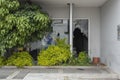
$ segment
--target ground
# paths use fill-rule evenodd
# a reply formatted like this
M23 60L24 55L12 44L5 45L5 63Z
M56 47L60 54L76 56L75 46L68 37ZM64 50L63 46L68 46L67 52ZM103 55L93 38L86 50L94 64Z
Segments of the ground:
M118 75L112 72L106 67L78 67L80 66L76 67L71 67L73 66L69 67L71 66L67 67L28 67L23 69L19 69L12 67L6 67L0 68L0 80L29 80L27 79L32 80L30 79L39 80L37 79L42 80L118 80ZM58 79L57 79L58 77L57 76L61 77Z

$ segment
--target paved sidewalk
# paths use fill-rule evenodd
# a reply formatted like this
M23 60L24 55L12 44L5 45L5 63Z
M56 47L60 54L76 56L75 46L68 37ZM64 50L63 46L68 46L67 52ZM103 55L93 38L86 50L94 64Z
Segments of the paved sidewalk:
M61 67L57 66L59 67L28 67L23 69L19 69L12 67L6 67L0 68L0 80L24 80L22 79L26 80L32 80L32 78L35 78L36 75L42 75L44 77L48 78L47 77L49 78L47 79L42 79L42 77L38 80L55 80L55 79L57 80L118 80L118 74L116 74L111 71L106 67L78 67L80 66L76 67L71 66L67 67ZM58 76L58 75L62 78L60 79L56 79L58 77L54 78L53 76L54 79L51 78L53 77L50 75ZM33 77L30 79L31 75ZM33 79L36 80L37 80L37 79Z

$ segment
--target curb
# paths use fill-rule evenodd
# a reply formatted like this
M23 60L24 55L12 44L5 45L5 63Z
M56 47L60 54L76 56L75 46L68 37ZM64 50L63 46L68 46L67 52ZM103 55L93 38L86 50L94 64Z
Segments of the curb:
M109 67L106 66L24 66L23 68L33 69L34 68L52 68L56 69L63 68L63 69L70 68L74 69L75 68L82 68L86 69L91 68L104 68L102 69L107 68ZM17 70L17 67L15 66L4 66L0 68L16 68Z

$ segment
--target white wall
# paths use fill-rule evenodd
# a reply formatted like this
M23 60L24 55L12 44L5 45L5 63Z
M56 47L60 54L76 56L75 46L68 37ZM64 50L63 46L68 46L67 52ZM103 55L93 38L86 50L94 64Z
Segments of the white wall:
M111 0L107 2L101 9L101 54L102 62L106 64L112 69L116 72L120 73L120 41L117 40L117 25L119 25L120 23L120 0Z
M46 12L47 10L47 12L51 18L63 18L68 19L69 17L69 8L67 7L47 7L43 6L43 8Z
M100 9L98 8L78 8L74 7L73 10L74 10L73 13L74 11L73 15L74 13L73 17L74 19L77 18L84 18L82 19L86 18L84 19L88 18L90 21L90 51L89 49L92 58L92 56L99 57L100 55ZM68 20L69 16L69 8L67 7L44 7L43 9L48 12L51 17L54 18L67 18Z

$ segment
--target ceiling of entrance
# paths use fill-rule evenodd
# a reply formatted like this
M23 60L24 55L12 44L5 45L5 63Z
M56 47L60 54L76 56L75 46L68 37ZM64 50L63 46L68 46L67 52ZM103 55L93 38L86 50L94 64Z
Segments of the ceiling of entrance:
M42 5L52 7L62 7L67 5L67 3L72 3L76 6L79 7L99 7L103 5L106 1L109 1L107 0L31 0L32 2Z

